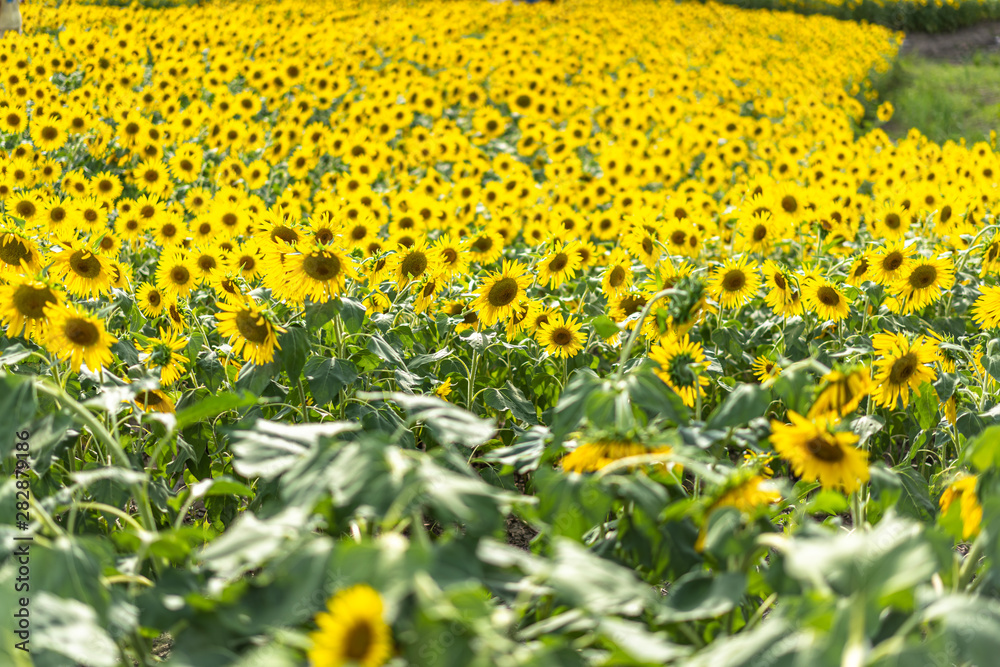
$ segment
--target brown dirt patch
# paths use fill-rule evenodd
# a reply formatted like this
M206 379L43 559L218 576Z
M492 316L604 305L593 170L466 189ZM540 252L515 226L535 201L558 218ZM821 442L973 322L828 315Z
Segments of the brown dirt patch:
M960 29L952 33L931 34L923 33L908 33L900 51L900 55L917 55L925 58L955 62L961 62L976 52L1000 52L1000 21L991 21Z

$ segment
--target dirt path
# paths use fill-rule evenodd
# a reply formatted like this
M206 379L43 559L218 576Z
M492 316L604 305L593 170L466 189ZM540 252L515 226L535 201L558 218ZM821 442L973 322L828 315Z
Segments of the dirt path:
M942 34L908 33L900 52L901 55L913 54L932 59L959 62L976 52L1000 52L1000 21L991 21L961 29L953 33Z

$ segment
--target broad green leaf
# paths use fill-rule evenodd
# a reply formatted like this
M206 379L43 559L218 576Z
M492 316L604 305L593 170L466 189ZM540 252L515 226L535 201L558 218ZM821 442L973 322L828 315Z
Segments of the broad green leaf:
M311 336L306 328L291 325L279 338L280 349L275 350L275 355L281 363L291 382L296 382L301 374L311 350Z
M525 398L520 390L509 381L503 389L489 388L485 394L485 404L501 412L510 411L516 419L531 425L537 424L537 418L535 406Z
M600 315L592 320L591 324L602 339L606 339L610 338L621 331L615 321L606 315Z
M755 384L743 384L736 387L719 407L715 409L709 417L706 424L706 429L723 429L746 425L749 421L764 415L770 402L768 393Z
M231 448L234 454L233 466L238 473L248 478L259 477L266 479L274 479L289 469L323 438L333 438L340 434L358 430L360 425L350 422L329 422L321 424L310 424L294 425L258 420L251 430L233 432Z
M553 435L557 441L561 441L567 435L579 426L585 414L588 396L603 382L594 372L588 369L580 369L573 373L555 408L551 428Z
M362 393L357 396L363 400L374 401L388 401L398 404L408 415L407 424L424 423L439 443L446 444L457 444L472 448L478 447L491 439L496 431L495 425L491 422L480 418L466 410L436 397L405 394L397 392L383 393Z
M691 572L672 584L668 592L665 606L659 613L657 617L658 622L673 623L715 618L733 609L739 602L746 590L746 578L741 572L715 574L707 572Z
M633 404L637 406L646 414L647 418L662 417L671 422L678 425L684 425L688 423L690 418L689 410L681 398L662 381L653 371L655 364L648 363L626 376L627 388Z
M0 438L0 458L7 458L13 450L15 443L14 433L22 430L32 419L35 415L37 402L36 391L33 377L24 377L5 373L0 376L0 415L3 415L3 424L7 431L5 435Z
M258 398L247 390L239 394L227 392L210 396L189 407L177 412L175 428L179 430L203 420L210 419L227 411L252 405L258 402Z
M405 367L404 360L395 349L378 334L372 334L368 340L367 349L384 361L396 367Z
M337 397L340 391L352 385L358 378L357 369L352 362L342 359L325 358L320 356L312 356L304 366L304 373L309 385L310 392L318 406L327 405Z
M925 382L920 387L914 402L915 412L916 419L922 430L929 430L938 423L940 419L938 413L939 399L935 390L931 383Z
M92 607L78 600L58 597L46 591L33 593L30 608L32 624L31 649L37 665L73 667L78 664L87 667L114 667L119 664L119 653L114 642L104 629L98 615Z
M362 329L366 309L363 304L353 299L345 297L341 297L337 303L340 315L344 324L345 330L349 333L356 333Z
M981 472L1000 465L1000 426L991 426L984 431L968 444L963 453L964 459Z

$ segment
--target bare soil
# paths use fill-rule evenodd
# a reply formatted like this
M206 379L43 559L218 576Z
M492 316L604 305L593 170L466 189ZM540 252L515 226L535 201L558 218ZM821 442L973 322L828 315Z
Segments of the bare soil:
M916 55L926 58L954 62L961 62L976 52L1000 52L1000 21L991 21L960 29L956 32L943 34L911 33L907 35L900 51L900 55Z

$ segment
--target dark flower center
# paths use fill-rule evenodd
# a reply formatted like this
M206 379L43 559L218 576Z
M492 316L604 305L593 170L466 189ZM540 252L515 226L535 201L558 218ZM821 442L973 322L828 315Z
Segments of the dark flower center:
M734 269L727 272L723 278L722 285L724 290L731 292L738 292L746 285L746 276L742 270L738 269Z
M911 287L915 289L924 289L931 285L936 281L937 275L937 271L934 266L925 264L918 267L910 274L908 281Z
M820 302L829 307L836 307L840 302L840 295L832 288L828 286L822 286L817 291L817 297Z
M897 359L892 365L889 376L890 383L894 385L901 385L907 382L917 370L918 362L916 355L910 352Z
M235 321L238 330L242 337L251 342L259 345L264 343L267 339L270 332L270 329L263 317L253 311L247 310L242 310L237 313Z
M308 255L303 262L303 269L310 278L321 281L327 281L335 278L340 274L341 268L341 262L337 257L320 254Z
M85 347L89 347L95 345L100 339L98 328L93 324L83 319L74 317L67 320L64 329L64 333L69 340L75 345Z
M70 268L78 275L87 279L92 279L97 277L101 272L101 266L99 262L89 251L79 250L73 253L70 258Z
M812 437L806 444L806 447L812 456L821 461L829 463L836 463L844 458L844 452L839 446L823 436Z
M506 306L513 302L517 296L519 291L519 286L516 280L509 277L505 277L492 286L487 296L488 303L495 307L501 307Z

